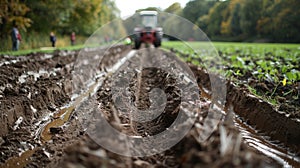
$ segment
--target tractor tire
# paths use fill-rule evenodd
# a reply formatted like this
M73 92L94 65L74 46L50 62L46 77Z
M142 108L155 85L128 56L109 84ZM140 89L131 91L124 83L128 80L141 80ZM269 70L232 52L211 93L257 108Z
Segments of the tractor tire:
M139 50L138 49L140 48L141 44L140 42L135 42L135 49Z
M139 49L141 46L141 41L139 37L136 37L134 43L134 47L135 49Z
M161 46L161 37L156 37L156 39L153 44L154 44L154 47L157 48Z

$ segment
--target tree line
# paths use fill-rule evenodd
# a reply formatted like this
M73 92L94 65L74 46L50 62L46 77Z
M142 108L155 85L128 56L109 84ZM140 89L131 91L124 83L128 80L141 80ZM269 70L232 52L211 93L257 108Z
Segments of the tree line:
M289 42L293 43L300 42L300 9L300 0L192 0L187 3L185 7L181 7L179 3L174 3L166 9L147 8L147 10L159 10L175 14L187 19L202 29L207 34L210 39L217 41L255 41L259 40L269 42ZM40 42L47 39L50 32L53 31L61 36L68 35L72 32L84 36L88 37L98 28L104 24L114 19L119 17L119 12L113 0L38 0L16 0L12 1L8 0L2 0L0 7L0 38L2 44L7 44L13 25L17 25L21 34L28 37L22 38L30 42L29 48L34 48L44 44ZM192 36L191 28L183 25L171 17L160 20L160 24L169 32L179 34L182 38L188 35ZM133 29L137 24L138 20L131 17L119 25L126 28L128 34L132 33ZM5 45L1 45L0 50L9 49ZM192 38L186 37L187 40Z
M69 35L72 31L83 36L90 36L97 28L119 16L119 12L113 0L37 0L1 0L0 11L0 38L3 43L9 39L11 30L14 25L18 27L22 35L29 36L25 40L34 36L48 36L51 31L62 36L65 35Z
M270 42L289 42L293 43L300 42L300 0L222 0L224 1L216 0L193 0L188 2L184 8L181 8L179 3L175 3L164 11L177 14L189 20L194 23L204 31L212 40L231 41L251 41L260 40Z

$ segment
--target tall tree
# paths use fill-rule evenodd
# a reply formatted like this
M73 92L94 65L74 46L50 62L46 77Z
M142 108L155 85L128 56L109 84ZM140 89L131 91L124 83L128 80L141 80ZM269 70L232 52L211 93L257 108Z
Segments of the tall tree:
M9 33L8 33L11 28L14 24L24 31L26 31L27 28L31 26L31 24L32 20L30 18L26 17L26 15L30 10L26 4L22 1L18 0L12 1L7 0L3 0L1 1L0 10L0 35L1 39L5 38Z
M99 16L100 13L103 12L102 9L104 5L101 0L83 0L79 1L76 1L73 3L73 7L71 11L65 28L67 32L73 31L72 30L84 35L89 35L93 33L101 24L101 20Z
M181 5L177 2L175 3L174 3L164 10L164 11L169 13L178 14L178 15L181 14L182 10Z
M261 16L262 5L262 1L260 0L244 0L242 6L241 13L240 24L242 32L246 37L250 37L256 35L256 26L257 22Z
M184 17L194 23L201 17L207 14L209 14L208 13L210 9L216 2L215 0L209 0L211 1L203 0L193 0L188 2L183 10L183 17Z
M110 0L63 0L65 1L57 0L42 0L38 1L34 0L26 0L25 2L32 10L26 15L34 21L30 30L41 33L47 33L53 30L62 34L67 34L73 31L83 35L89 35L94 32L97 28L106 23L112 20L118 16L119 12L115 5L114 1Z
M32 24L29 30L34 31L40 33L49 33L49 31L54 30L60 27L68 21L68 17L70 14L71 9L72 11L72 4L71 0L60 1L58 0L43 0L39 1L33 0L27 0L25 1L26 5L30 7L30 12L28 12L26 16L32 20Z
M227 2L229 3L227 7L224 11L223 16L223 20L221 24L221 34L228 36L236 36L241 34L240 20L241 6L243 0L231 0Z
M228 15L226 10L229 4L228 0L223 2L219 2L214 5L210 10L208 16L207 23L205 24L209 25L207 27L207 33L210 37L219 36L221 35L221 24L223 20L229 16L226 15Z
M230 25L231 30L231 34L235 36L240 35L242 31L240 25L240 20L241 4L240 2L237 2L234 6L232 13Z
M300 10L299 12L300 6L300 1L298 0L278 0L273 7L273 11L272 12L274 17L273 18L273 30L274 28L273 36L274 40L282 42L300 42L300 32L299 34L300 26L300 22L299 24L300 16Z
M273 0L272 2L265 0L263 1L261 18L257 22L256 29L260 36L269 38L277 42L300 42L300 33L299 35L300 25L299 21L300 19L300 1L296 0Z

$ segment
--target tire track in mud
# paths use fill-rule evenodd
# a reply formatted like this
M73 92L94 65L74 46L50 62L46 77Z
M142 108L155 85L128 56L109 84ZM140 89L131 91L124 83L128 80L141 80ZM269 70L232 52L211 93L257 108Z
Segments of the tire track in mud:
M279 165L273 160L260 155L251 150L245 144L240 142L240 136L238 131L233 125L225 123L221 123L205 143L198 142L198 138L203 131L202 128L204 118L208 116L208 111L211 101L204 97L200 97L201 108L197 109L198 116L194 125L190 131L180 142L170 149L162 153L146 157L125 157L106 150L93 141L79 122L80 114L88 111L90 109L79 109L75 113L71 111L67 121L62 127L52 127L51 140L42 144L37 138L32 142L33 137L32 132L37 132L29 126L35 123L39 126L43 123L47 123L50 118L53 122L63 114L65 114L63 106L70 102L70 94L65 95L66 100L55 108L47 107L47 103L41 109L33 108L37 110L37 113L48 114L41 123L37 122L22 122L19 129L3 135L3 142L0 147L1 154L0 161L3 163L9 158L17 155L25 149L34 149L33 153L29 151L26 155L29 162L26 167L76 167L80 166L91 167L96 167L100 165L108 167L148 167L152 166L163 167L222 167L227 166L234 167L243 166L258 167L273 166L277 167ZM120 131L130 135L142 137L157 133L168 128L169 124L165 124L165 120L171 122L174 117L167 118L176 113L177 108L176 101L181 96L176 95L176 87L171 87L167 93L169 100L174 102L170 104L170 111L165 113L155 124L151 121L147 124L135 122L128 116L120 115L112 106L114 97L111 92L114 78L100 77L103 81L101 87L97 91L98 103L101 103L102 112L107 116L107 120ZM151 100L149 97L149 88L155 88L160 86L156 83L165 84L172 84L172 77L167 77L168 73L158 72L157 69L149 68L136 72L131 81L129 90L131 95L127 96L133 100L139 99L135 105L141 109L149 108ZM140 55L135 55L128 61L118 61L125 55L120 53L126 53L126 48L122 48L118 53L118 47L112 49L104 59L99 66L100 71L106 70L110 71L109 76L114 76L112 69L107 68L118 64L119 67L129 62L134 63L140 66L139 62L141 58ZM173 57L172 53L154 49L144 50L139 52L145 55L144 65L150 60L149 56L162 57L156 61L164 61L162 55ZM64 68L65 63L61 61L60 65L65 73L63 78L72 81L67 75L71 72ZM47 88L50 78L49 79L42 85ZM12 123L13 127L18 117L15 117ZM55 100L50 99L49 104L54 103ZM29 105L30 113L34 111ZM61 55L57 54L58 60L60 60ZM226 145L227 141L233 147ZM97 54L97 52L92 52L89 54ZM203 77L203 82L208 81ZM164 91L168 88L161 87ZM135 94L137 89L140 94ZM77 100L82 100L79 95ZM140 82L134 82L139 78ZM72 93L70 90L65 93ZM115 67L115 72L119 69ZM166 78L170 80L160 80ZM200 95L204 95L203 90ZM22 67L22 63L18 66ZM19 72L19 76L23 74Z
M41 138L43 141L47 141L51 140L52 136L52 133L55 132L55 128L58 128L63 126L70 118L74 110L79 107L81 103L87 98L95 94L96 90L102 85L104 79L109 77L111 73L114 73L123 63L124 62L129 59L134 55L135 51L130 51L126 56L120 59L120 61L115 64L111 68L107 69L107 72L100 72L100 74L97 74L96 77L95 82L89 84L89 85L85 91L76 97L72 98L75 99L70 103L69 103L67 107L63 108L57 113L55 113L53 117L55 119L44 126L43 127L41 133ZM52 129L53 131L50 130Z
M10 60L10 63L6 63L5 58L0 60L5 62L0 67L1 74L0 78L2 90L0 93L1 129L1 138L0 155L1 162L3 162L10 157L21 154L21 157L30 157L33 153L35 144L34 133L35 122L44 115L54 110L69 101L68 94L70 94L70 75L71 65L75 57L76 52L67 52L68 56L63 56L64 51L60 52L56 51L53 55L41 54L29 55L25 57L10 57L16 59L17 61ZM18 164L23 165L12 159L12 167L14 167ZM27 163L26 159L24 159L23 164Z
M0 67L3 72L11 73L10 70L14 70L18 75L1 75L2 79L10 79L10 77L14 77L9 88L15 88L11 92L7 93L7 88L5 86L2 98L0 103L2 108L2 124L7 125L2 131L1 140L1 158L1 163L10 158L5 167L23 167L24 165L30 157L42 153L44 157L49 157L51 154L46 151L45 148L47 144L41 145L41 141L45 142L48 140L54 135L61 132L62 128L68 125L63 125L71 116L72 109L65 111L66 108L63 108L70 100L72 92L72 87L71 82L72 78L71 73L72 67L79 52L72 52L56 51L53 55L43 54L32 56L22 57L20 60L7 62L4 56L4 64ZM52 118L57 119L63 115L65 115L64 120L59 120L62 126L54 124L48 127L51 131L52 135L47 134L47 139L40 139L40 134L43 129ZM23 99L19 91L25 87L30 89L28 90L30 97L26 94ZM7 102L13 102L11 107L14 108L13 114L7 113L6 109L10 107ZM15 96L11 97L12 95L21 96L21 102L19 106L15 106L16 98ZM109 59L104 60L105 64L109 65L117 61ZM34 87L40 96L37 98L31 94ZM118 51L114 51L116 54L126 49L123 47L113 47L118 49ZM59 67L61 67L60 71L52 71ZM18 76L23 76L23 80L18 80ZM9 157L20 155L20 157L12 158ZM105 49L101 49L101 53L107 50ZM20 123L16 123L21 119L22 119ZM41 69L44 71L40 74ZM11 166L7 166L10 162ZM11 117L7 119L4 117ZM63 98L63 101L59 100ZM32 72L31 74L27 72Z
M204 97L201 97L201 102L202 106L199 112L199 117L191 130L177 145L166 151L152 156L144 157L125 157L106 150L100 146L87 135L83 136L80 141L68 147L65 152L66 154L59 162L59 166L63 166L70 167L74 166L93 167L101 165L108 167L148 167L152 166L161 167L209 167L236 166L264 167L268 165L278 166L277 164L270 159L259 155L252 151L244 143L236 143L238 145L232 145L236 148L229 147L220 154L220 145L226 145L226 142L220 140L220 132L223 137L232 137L231 144L235 144L240 138L237 129L232 126L228 126L224 125L222 130L226 130L225 133L218 129L213 132L207 143L201 143L196 141L203 130L200 129L204 119L207 115L209 106L212 103ZM114 127L121 132L134 136L146 136L152 132L151 128L154 129L154 134L157 127L149 123L147 129L143 128L143 126L140 132L135 125L137 123L131 122L130 116L125 116L115 111L116 109L112 108L114 98L111 91L112 89L113 77L105 80L102 86L98 92L98 100L102 106L100 106L108 121ZM135 105L143 108L149 108L149 95L147 87L152 84L148 81L148 85L143 82L148 80L142 78L140 86L138 87L134 81L130 86L132 87L131 95L125 95L134 100L138 96L140 101ZM154 71L147 69L148 72L138 71L142 77L146 77ZM171 53L160 51L150 50L153 54L156 53L158 57L163 53L167 55ZM139 65L139 58L134 58L128 62L135 62ZM134 88L140 88L139 96L134 93ZM132 80L133 81L138 80L138 75L136 74ZM236 152L232 152L235 148ZM162 126L163 130L166 127ZM177 110L173 108L172 111ZM120 144L113 144L118 146ZM161 124L155 124L159 126Z
M70 91L70 73L72 61L74 60L74 53L70 53L70 57L60 57L57 53L50 57L44 54L19 58L15 63L5 64L0 67L1 76L0 77L0 95L1 105L0 109L5 112L0 114L0 121L1 125L0 136L3 136L7 134L9 129L14 125L16 120L21 117L23 118L25 122L31 123L34 118L40 117L42 113L34 113L38 110L46 109L47 110L52 110L60 106L68 101L68 95ZM61 66L63 62L64 67Z

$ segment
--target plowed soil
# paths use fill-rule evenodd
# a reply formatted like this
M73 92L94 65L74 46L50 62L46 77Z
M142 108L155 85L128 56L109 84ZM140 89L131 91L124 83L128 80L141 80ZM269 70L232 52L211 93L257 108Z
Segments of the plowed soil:
M236 87L231 83L225 81L227 89L226 108L219 111L222 116L220 121L210 133L207 140L203 142L198 139L204 132L201 126L209 115L209 108L213 104L209 91L211 86L208 72L189 63L190 72L183 74L183 77L195 77L199 91L189 86L185 92L180 92L181 84L177 84L175 76L168 72L148 65L165 65L169 68L173 68L175 74L182 73L180 67L172 67L175 63L183 64L174 53L158 49L150 48L133 51L130 47L118 45L110 48L85 49L85 53L97 59L96 55L105 55L97 68L97 73L93 79L83 79L79 83L73 67L81 63L89 65L79 56L80 51L56 51L52 54L36 53L24 56L0 56L0 167L106 167L228 167L282 167L283 163L257 150L247 143L235 123L238 118L241 123L253 126L259 131L261 136L267 136L270 140L278 142L287 152L292 151L294 157L299 157L300 137L300 121L292 120L276 111L270 104L250 95L241 88ZM145 137L155 135L168 129L178 116L183 94L192 99L194 95L199 97L199 107L195 109L187 109L196 117L192 127L182 140L168 150L150 156L132 157L123 156L107 150L95 141L82 122L82 118L90 115L91 110L82 106L89 97L95 97L93 108L101 110L101 114L111 126L119 131L130 136ZM149 109L153 103L164 110L161 114L144 114L155 116L153 120L142 122L134 121L129 114L120 112L131 110L123 106L115 109L114 104L121 100L125 105L130 104L139 110ZM166 104L162 104L157 94L150 91L158 87L166 96ZM300 167L300 162L293 159L286 160L288 166ZM123 79L128 79L128 85L124 86L116 81ZM110 139L106 139L117 148L122 146ZM133 54L130 58L120 61L129 54ZM73 89L81 88L80 93ZM124 87L128 93L121 92ZM94 121L97 124L97 117L93 117ZM107 130L101 130L104 134ZM80 87L75 84L80 83Z

